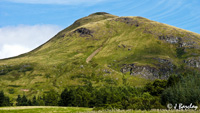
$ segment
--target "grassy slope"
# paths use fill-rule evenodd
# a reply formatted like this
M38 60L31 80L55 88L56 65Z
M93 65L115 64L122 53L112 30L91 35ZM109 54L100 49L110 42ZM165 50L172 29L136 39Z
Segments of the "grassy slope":
M176 46L157 39L159 35L169 35L186 37L191 36L196 36L191 38L197 42L197 45L199 45L200 38L199 34L194 33L167 25L163 24L139 17L128 17L139 23L139 27L118 21L114 21L119 17L107 14L103 15L94 14L87 17L85 17L77 21L71 26L67 28L43 45L36 49L28 53L15 58L0 60L0 67L4 66L2 69L6 66L11 66L11 71L5 74L0 76L0 86L6 93L8 95L16 97L19 94L23 94L22 89L28 89L29 91L24 93L29 96L33 94L41 95L42 93L51 89L54 89L60 92L67 86L73 86L86 84L87 80L92 82L94 86L99 86L103 84L116 85L123 85L123 76L127 79L128 84L134 86L142 86L150 80L135 76L131 76L128 74L121 74L119 65L124 64L136 63L139 65L148 65L153 66L157 62L151 58L157 58L172 59L174 64L178 66L182 63L182 59L178 59L175 52ZM75 29L82 28L84 27L92 31L93 37L89 36L81 37L78 33L74 33ZM93 58L87 65L86 61L87 57L100 47L102 47L101 51L93 57ZM18 71L25 65L29 65L35 69L23 72ZM198 55L200 52L196 50L189 50L187 55L191 55L190 51L195 51ZM13 66L18 66L21 68L14 69ZM110 72L112 73L106 73L106 70ZM124 44L127 47L123 47Z

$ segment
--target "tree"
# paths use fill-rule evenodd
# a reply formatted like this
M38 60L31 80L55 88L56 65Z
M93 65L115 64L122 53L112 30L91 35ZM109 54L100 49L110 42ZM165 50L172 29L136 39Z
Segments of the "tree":
M158 79L156 80L152 83L147 83L145 86L145 90L146 92L150 92L150 94L154 96L158 96L162 94L162 93L167 87L167 81L165 80L160 80Z
M5 96L4 95L3 91L1 91L0 94L0 106L3 106Z
M17 100L16 98L17 104L15 105L20 106L31 106L32 104L31 100L28 100L26 96L24 95L21 97L19 94Z
M90 96L91 94L87 91L87 87L83 87L79 86L76 90L76 105L82 107L88 107L89 106Z
M0 91L0 106L10 106L11 105L9 97L5 96L3 91Z
M75 91L77 89L73 88L66 88L61 94L61 99L59 103L61 104L59 105L66 106L76 106L76 95L77 95Z
M28 100L27 102L27 106L32 106L32 104L31 100Z
M45 104L44 99L43 98L39 96L37 100L38 105L40 106L44 106Z
M23 97L21 99L21 106L28 106L29 104L28 105L28 100L24 94Z
M167 84L168 88L170 86L176 85L174 84L178 83L179 79L178 75L175 74L171 75L168 79Z
M36 96L34 96L32 100L32 105L34 106L38 106L39 105L37 101Z
M50 90L46 95L45 94L43 98L44 98L45 105L48 106L57 106L58 104L58 96L57 92L53 91L55 90Z
M18 95L17 102L16 106L17 104L17 106L21 106L21 105L22 101L21 103L22 99L20 95Z
M174 104L179 103L181 103L185 105L189 105L191 103L196 104L200 103L200 81L199 83L200 74L196 73L192 73L179 79L179 81L175 84L171 86L164 91L161 96L161 101L163 105L166 105L168 103Z

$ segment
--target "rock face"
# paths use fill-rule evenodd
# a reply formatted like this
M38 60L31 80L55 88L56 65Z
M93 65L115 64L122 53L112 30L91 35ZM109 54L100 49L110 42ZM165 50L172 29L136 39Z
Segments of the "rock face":
M188 42L183 42L179 44L180 47L191 48L189 49L194 48L195 48L194 44L196 43L192 41Z
M194 56L193 58L189 58L185 60L184 59L184 64L185 62L187 66L196 68L200 69L200 57L196 57L196 59Z
M92 32L92 31L86 28L80 28L78 29L77 29L73 32L75 33L79 33L81 37L85 37L88 36L88 35L93 37Z
M130 73L130 75L140 75L145 78L148 79L154 79L159 78L159 70L153 67L147 66L138 66L134 64L124 64L120 71L123 73L131 72Z
M186 41L182 39L189 39L187 38L180 37L170 36L159 36L160 41L161 40L164 40L169 43L172 44L178 44L179 47L190 48L194 48L195 46L194 47L195 43L194 41Z
M155 64L158 68L160 72L159 72L161 79L166 79L175 71L173 70L177 67L172 63L172 61L165 59L155 58L158 62L158 64Z
M159 36L160 41L161 40L164 40L169 43L174 44L176 44L182 40L180 37L168 36Z
M139 66L135 64L123 64L123 65L120 71L123 73L131 72L130 73L130 75L140 75L145 78L150 79L158 79L156 78L163 79L167 79L170 75L174 71L175 65L174 65L168 60L164 59L154 58L160 63L156 64L155 63L156 67L152 67L147 65L145 66Z

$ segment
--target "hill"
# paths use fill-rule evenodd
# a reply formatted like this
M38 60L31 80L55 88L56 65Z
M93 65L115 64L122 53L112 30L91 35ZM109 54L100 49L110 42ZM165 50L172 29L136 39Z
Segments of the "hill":
M52 89L61 92L65 87L83 85L91 83L94 86L112 85L115 86L127 85L139 87L154 79L167 79L171 74L180 72L186 69L199 70L200 66L200 35L192 32L154 21L141 17L136 16L120 17L102 12L98 12L77 20L70 26L60 32L55 36L44 44L30 52L16 57L0 60L0 85L2 89L8 95L16 97L18 93L19 95L24 93L29 96L33 95L40 95Z

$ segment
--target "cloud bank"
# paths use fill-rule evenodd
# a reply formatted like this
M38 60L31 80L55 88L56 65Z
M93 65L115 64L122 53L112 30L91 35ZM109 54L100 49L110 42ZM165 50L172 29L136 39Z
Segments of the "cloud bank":
M27 52L35 48L44 43L51 38L61 30L62 29L58 26L52 25L35 25L31 26L25 25L18 25L20 26L16 26L4 27L0 28L0 59L10 57L16 56L23 53Z
M101 2L106 0L7 0L7 1L19 3L23 3L34 4L61 4L70 5L85 4L91 4L89 5L94 4Z
M0 59L9 57L16 56L20 54L25 53L31 50L30 48L22 46L23 45L9 45L5 44L5 46L4 44L0 51Z

